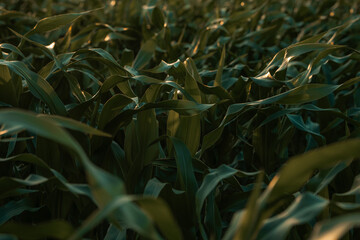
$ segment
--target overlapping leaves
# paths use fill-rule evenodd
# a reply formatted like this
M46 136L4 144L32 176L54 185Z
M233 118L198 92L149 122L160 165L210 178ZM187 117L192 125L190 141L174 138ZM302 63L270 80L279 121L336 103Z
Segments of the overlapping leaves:
M346 234L348 239L357 239L359 220L359 145L360 107L358 33L359 29L358 3L351 1L220 1L105 1L102 6L98 1L75 2L71 0L53 1L48 5L26 0L22 6L11 0L0 7L0 26L5 30L0 33L0 214L0 238L15 239L39 239L44 238L67 239L95 238L104 239L137 239L141 236L151 239L336 239Z

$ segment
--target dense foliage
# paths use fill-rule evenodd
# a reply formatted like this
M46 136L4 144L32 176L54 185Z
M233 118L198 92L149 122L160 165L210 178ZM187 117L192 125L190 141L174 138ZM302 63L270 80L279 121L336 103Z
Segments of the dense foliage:
M360 2L351 0L298 1L294 0L219 0L215 1L183 0L113 1L89 0L6 0L0 4L0 239L259 239L360 239L360 131Z

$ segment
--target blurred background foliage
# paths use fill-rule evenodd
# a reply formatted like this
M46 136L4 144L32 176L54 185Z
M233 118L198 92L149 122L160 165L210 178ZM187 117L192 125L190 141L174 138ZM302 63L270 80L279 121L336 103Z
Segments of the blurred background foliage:
M360 70L360 2L350 0L299 1L291 0L244 1L232 0L202 1L172 0L124 1L78 0L8 0L0 3L0 228L0 239L277 239L359 239L360 209L359 186L360 158Z

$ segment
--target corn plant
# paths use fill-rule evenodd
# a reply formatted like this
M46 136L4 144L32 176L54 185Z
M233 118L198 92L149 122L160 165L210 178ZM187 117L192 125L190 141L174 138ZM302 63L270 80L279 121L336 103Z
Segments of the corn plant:
M360 2L351 0L298 1L292 0L219 0L215 1L163 0L87 0L8 0L0 5L0 239L155 239L253 240L290 239L360 239L360 20Z

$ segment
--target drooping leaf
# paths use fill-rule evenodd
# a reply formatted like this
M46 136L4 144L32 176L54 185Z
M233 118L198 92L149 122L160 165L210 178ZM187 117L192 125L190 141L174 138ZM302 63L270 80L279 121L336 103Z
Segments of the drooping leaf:
M26 80L29 86L30 90L35 96L43 101L48 104L49 108L55 113L61 115L66 115L66 110L64 105L50 84L37 74L28 69L24 63L17 61L7 61L0 59L0 64L8 67L17 74Z
M22 199L18 201L11 201L9 202L5 205L1 207L0 208L1 217L0 218L0 224L3 224L13 217L18 215L25 211L36 211L40 209L38 208L36 208L30 205L32 204L26 199Z
M348 231L354 227L359 226L360 222L360 217L358 213L352 213L354 214L350 214L337 217L321 222L316 225L315 224L314 230L310 238L312 240L316 240L314 239L321 240L334 240L339 239Z
M342 161L348 161L360 156L360 152L359 148L360 144L360 139L351 139L335 143L316 149L290 159L288 163L283 167L275 178L274 187L271 194L270 201L277 199L282 196L298 191L307 181L315 169L324 169L329 168Z
M222 165L208 174L207 174L204 179L199 189L196 194L196 201L197 213L200 217L200 212L206 198L210 193L219 183L221 181L224 179L234 175L237 171L236 169L231 168L226 165Z
M99 10L100 9L96 9L96 10L87 11L79 13L71 13L58 15L45 18L40 20L34 27L34 28L29 31L26 35L31 35L37 33L41 33L49 31L56 29L60 27L71 23L77 19L82 16Z
M315 195L308 193L304 193L297 197L291 205L283 212L267 220L264 225L259 232L258 239L266 240L273 239L286 239L287 234L293 226L303 224L308 222L315 218L323 209L328 203L328 201Z

